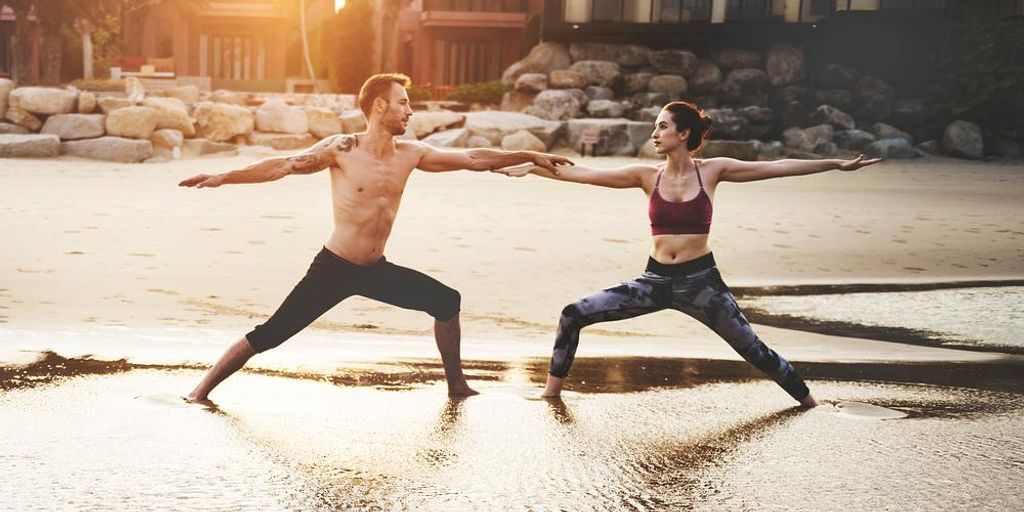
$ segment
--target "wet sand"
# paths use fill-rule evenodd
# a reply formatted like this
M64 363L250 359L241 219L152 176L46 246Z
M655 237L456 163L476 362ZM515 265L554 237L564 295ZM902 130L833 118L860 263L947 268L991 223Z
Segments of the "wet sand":
M795 364L821 399L883 407L906 418L881 420L854 406L803 411L699 323L670 312L587 328L563 402L534 400L543 379L558 312L570 300L640 273L650 247L644 199L640 193L467 173L413 175L387 253L389 260L425 271L463 292L463 355L471 381L483 394L463 402L446 399L427 318L357 298L345 302L281 348L262 355L215 392L216 412L179 402L226 345L267 317L300 277L331 228L326 176L296 177L269 184L194 191L173 186L183 176L244 166L252 156L127 166L76 160L0 160L0 276L0 468L8 477L1 509L300 509L465 510L886 509L1020 509L1024 504L1016 490L1024 479L1024 356L957 350L861 328L846 332L834 324L821 329L779 321L779 315L752 314L761 337ZM930 159L917 162L887 162L858 174L839 173L719 188L712 244L726 281L743 297L980 285L1024 278L1024 221L1018 205L1024 185L1021 166ZM594 165L614 166L627 160L596 159Z
M907 413L903 419L876 420L853 408L800 410L774 384L755 377L744 363L689 359L581 358L575 372L580 387L556 402L531 399L544 376L544 360L469 363L469 372L484 394L462 402L446 399L438 365L416 361L348 372L348 380L313 374L240 374L223 385L214 411L184 404L172 393L201 376L195 369L65 360L52 354L38 364L22 368L21 377L0 373L7 390L0 394L0 467L6 476L4 509L165 509L574 510L779 509L802 510L951 509L1012 510L1024 504L1017 490L1024 475L1024 445L1018 431L1024 422L1024 397L1019 380L1007 387L1008 376L1024 369L1019 363L959 365L959 374L897 365L824 364L806 367L808 374L831 376L814 382L816 390L838 402L857 401Z

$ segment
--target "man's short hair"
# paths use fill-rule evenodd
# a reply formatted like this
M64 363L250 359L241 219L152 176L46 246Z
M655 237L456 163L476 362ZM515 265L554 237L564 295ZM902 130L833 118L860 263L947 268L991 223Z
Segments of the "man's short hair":
M382 74L376 74L368 78L361 87L358 98L358 104L360 109L368 119L375 99L381 97L387 100L386 94L390 91L392 83L396 83L404 87L409 87L411 84L411 79L404 74L398 73L386 73Z

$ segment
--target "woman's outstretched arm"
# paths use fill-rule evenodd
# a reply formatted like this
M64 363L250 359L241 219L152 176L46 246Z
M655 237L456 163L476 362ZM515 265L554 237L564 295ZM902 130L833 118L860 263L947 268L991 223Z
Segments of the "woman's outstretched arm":
M746 182L763 180L782 177L808 175L835 169L846 171L853 171L880 162L880 158L865 159L862 154L856 158L851 160L834 159L812 160L804 160L788 159L766 162L751 162L738 160L730 158L714 158L706 160L707 164L714 162L719 171L718 181L735 182Z
M558 175L540 166L522 166L495 170L494 172L516 177L532 174L555 180L595 185L612 188L642 188L642 178L647 173L653 172L656 168L649 165L638 165L634 164L618 168L608 169L599 169L576 165L561 165L557 167Z

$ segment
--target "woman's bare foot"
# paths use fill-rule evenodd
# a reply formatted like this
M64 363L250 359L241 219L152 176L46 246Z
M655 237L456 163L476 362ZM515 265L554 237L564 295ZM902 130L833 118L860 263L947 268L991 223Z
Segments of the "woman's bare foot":
M469 387L468 383L464 382L453 386L449 386L449 390L448 395L452 398L462 398L479 394L479 392Z
M816 407L820 405L819 403L813 395L809 393L806 397L799 401L802 407L808 408L812 408Z
M185 402L195 404L201 405L207 408L212 410L217 409L217 405L206 397L201 397L191 394L183 397L182 398Z
M549 375L548 375L545 389L541 395L542 398L559 398L563 384L565 379Z

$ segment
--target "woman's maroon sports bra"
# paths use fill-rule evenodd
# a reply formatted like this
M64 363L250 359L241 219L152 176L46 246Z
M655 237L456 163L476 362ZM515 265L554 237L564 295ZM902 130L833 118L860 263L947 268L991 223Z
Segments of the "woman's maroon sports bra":
M651 221L652 235L673 234L709 234L713 211L711 199L704 190L698 165L694 162L700 189L698 195L691 200L679 202L666 201L659 192L660 181L663 171L659 171L654 189L651 195L649 206L649 216Z

